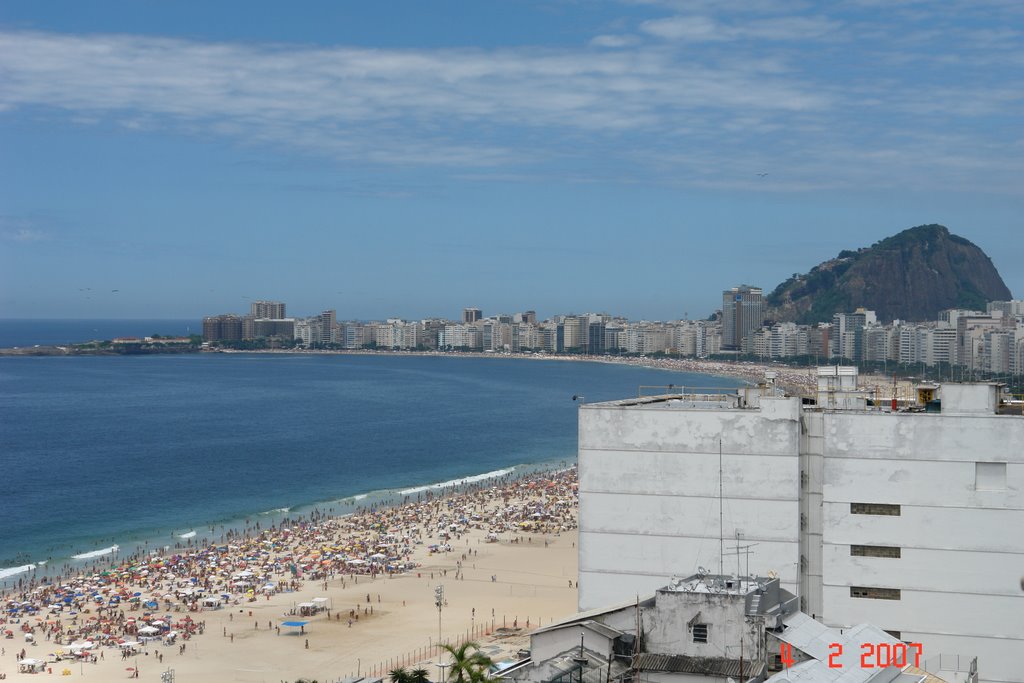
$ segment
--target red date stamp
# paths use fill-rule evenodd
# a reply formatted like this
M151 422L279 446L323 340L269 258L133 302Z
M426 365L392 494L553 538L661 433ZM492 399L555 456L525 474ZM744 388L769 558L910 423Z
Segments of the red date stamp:
M921 643L869 643L861 643L860 668L865 669L895 667L901 668L912 663L916 668L920 664L923 648ZM828 664L829 668L843 668L843 664L839 659L844 653L843 643L830 643L829 650ZM794 664L792 645L785 643L780 643L780 662L788 668Z

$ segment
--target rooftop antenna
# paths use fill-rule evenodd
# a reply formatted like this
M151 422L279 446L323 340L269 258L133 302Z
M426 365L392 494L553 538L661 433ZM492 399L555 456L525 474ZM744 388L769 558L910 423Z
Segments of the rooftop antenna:
M740 545L741 533L738 528L736 531L736 539L737 545L730 549L736 552L737 558L737 577L739 577L740 565L740 552L744 553L746 557L746 572L745 576L750 577L749 564L749 558L752 551L750 549L758 545L757 543L744 545Z
M720 574L724 576L724 519L723 484L723 469L722 440L720 437L719 442L719 468L720 490Z

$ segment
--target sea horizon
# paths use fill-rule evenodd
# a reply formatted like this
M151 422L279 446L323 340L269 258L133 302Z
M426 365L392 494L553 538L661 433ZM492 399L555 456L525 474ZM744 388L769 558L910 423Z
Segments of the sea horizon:
M140 337L155 334L178 336L202 333L202 317L192 318L0 318L0 348L60 345L133 336Z

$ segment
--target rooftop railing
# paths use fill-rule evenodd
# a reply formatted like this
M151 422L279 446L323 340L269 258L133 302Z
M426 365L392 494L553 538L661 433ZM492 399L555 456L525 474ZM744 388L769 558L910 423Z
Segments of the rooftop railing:
M720 400L724 397L733 397L737 395L737 391L743 391L745 388L729 387L707 387L689 386L669 384L670 385L642 385L638 387L637 397L641 398L657 396L669 396L690 399L694 397L714 397L713 399L701 398L695 400Z

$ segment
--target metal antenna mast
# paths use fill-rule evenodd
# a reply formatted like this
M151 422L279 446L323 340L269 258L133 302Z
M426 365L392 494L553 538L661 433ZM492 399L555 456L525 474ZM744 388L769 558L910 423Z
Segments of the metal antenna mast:
M723 469L722 440L720 437L719 444L719 468L720 490L720 574L724 576L724 509L723 486Z
M755 543L744 545L740 545L741 533L739 529L736 530L736 546L729 549L737 554L737 577L740 577L740 554L743 553L746 557L746 576L750 578L749 563L750 554L754 551L750 550L760 544Z

